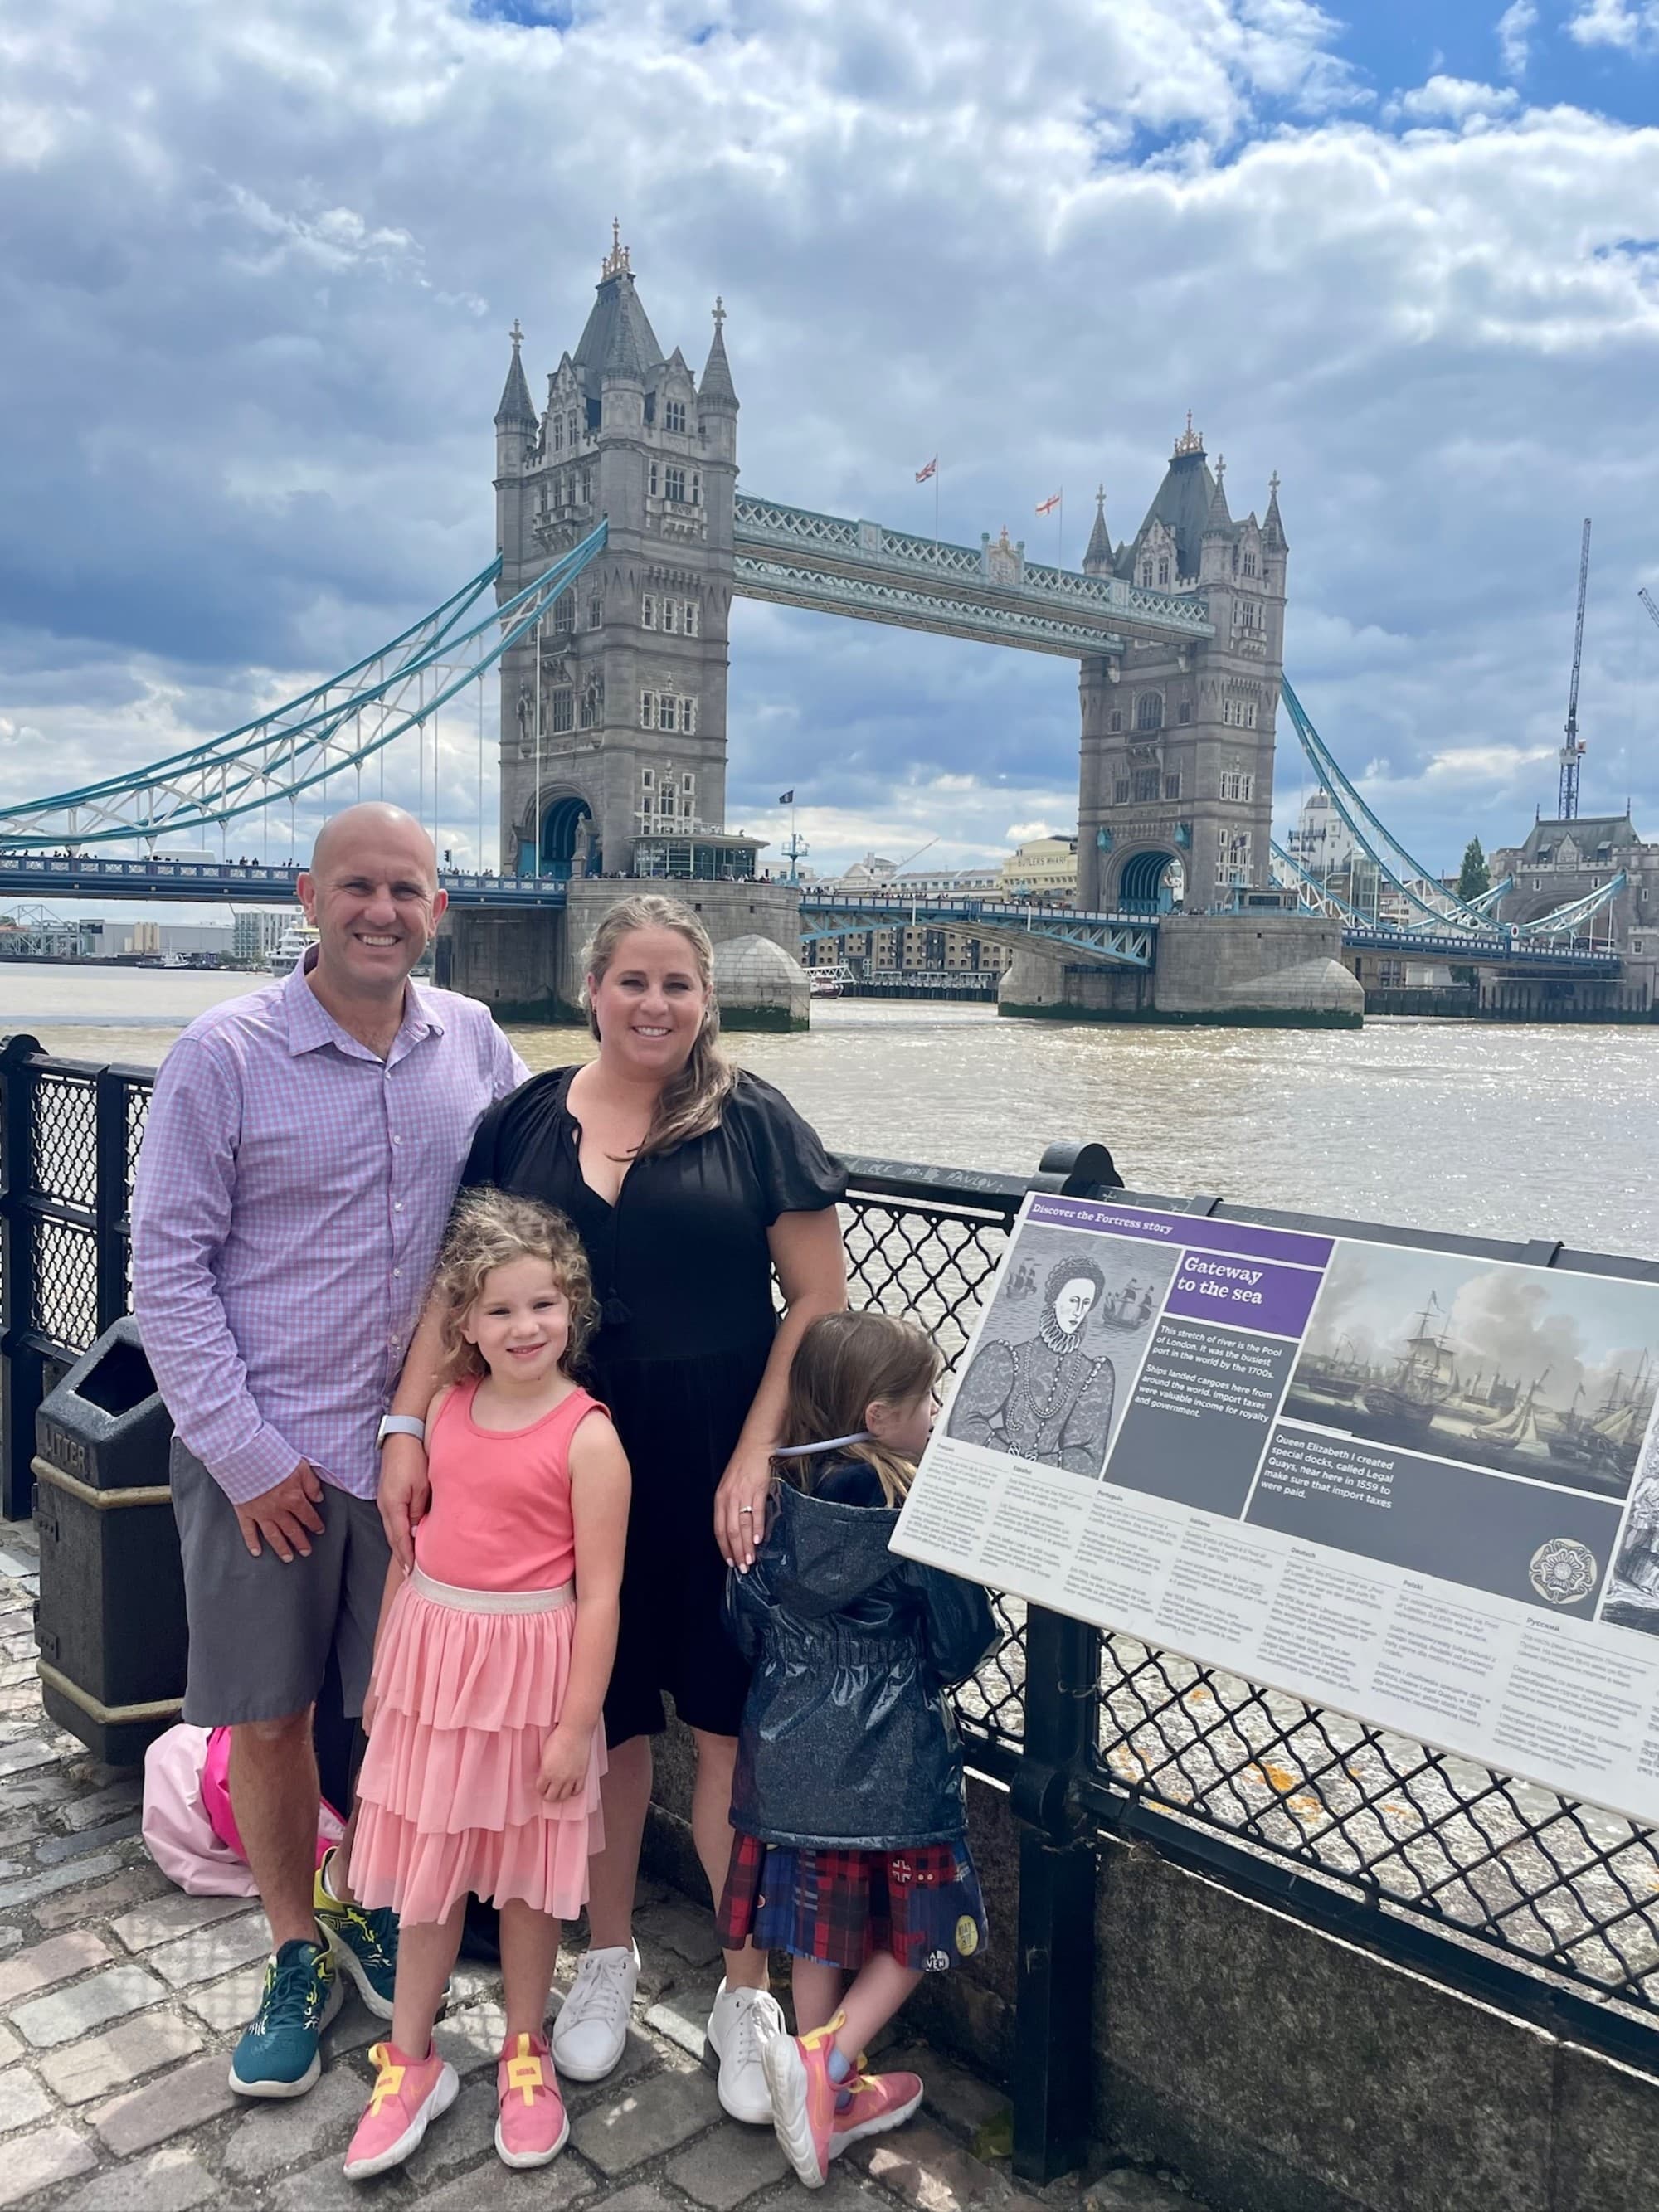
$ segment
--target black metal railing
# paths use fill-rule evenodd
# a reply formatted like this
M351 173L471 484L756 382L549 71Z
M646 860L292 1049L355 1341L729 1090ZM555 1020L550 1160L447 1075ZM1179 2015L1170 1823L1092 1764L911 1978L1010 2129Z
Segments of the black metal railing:
M1103 1836L1149 1842L1166 1857L1545 2027L1659 2074L1659 1831L1571 1801L1215 1668L997 1596L1005 1640L957 1706L971 1765L1010 1790L1021 1832L1015 2095L1017 2167L1042 2179L1076 2162L1086 2124L1095 1868ZM0 1473L8 1516L28 1513L34 1408L59 1371L126 1307L130 1281L126 1206L152 1081L149 1070L93 1066L49 1058L32 1038L15 1036L0 1050ZM1026 1192L1041 1188L1092 1196L1121 1186L1103 1146L1052 1147L1031 1179L851 1157L845 1229L854 1303L914 1312L957 1364ZM1390 1229L1394 1241L1641 1280L1659 1280L1659 1264ZM1370 1226L1228 1206L1215 1199L1126 1194L1139 1203L1325 1233L1376 1234Z

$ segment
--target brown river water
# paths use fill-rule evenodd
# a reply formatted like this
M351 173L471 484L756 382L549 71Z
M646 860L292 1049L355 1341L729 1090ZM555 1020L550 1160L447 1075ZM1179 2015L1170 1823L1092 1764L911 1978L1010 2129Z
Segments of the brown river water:
M1010 1022L979 1007L841 1000L814 1004L810 1034L732 1036L734 1055L783 1089L836 1150L944 1164L1029 1173L1049 1140L1088 1138L1108 1143L1131 1188L1176 1196L1203 1190L1243 1203L1465 1233L1557 1237L1580 1247L1659 1257L1655 1103L1659 1097L1659 1030L1376 1020L1357 1033L1157 1028ZM0 1030L27 1030L63 1056L153 1066L194 1013L250 986L240 975L5 963L0 969ZM578 1028L523 1028L514 1041L533 1069L586 1056L591 1042Z

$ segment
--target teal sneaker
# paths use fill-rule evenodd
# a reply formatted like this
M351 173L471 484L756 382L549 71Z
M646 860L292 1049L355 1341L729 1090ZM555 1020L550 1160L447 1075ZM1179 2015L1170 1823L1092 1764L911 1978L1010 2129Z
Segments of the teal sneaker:
M228 2077L230 2089L243 2097L277 2099L297 2097L309 2089L319 2076L319 2037L340 2009L344 1993L327 1945L296 1938L284 1944L268 1961L261 2002L254 2019L238 2041Z
M337 1968L352 1980L368 2010L381 2021L391 2021L398 1948L398 1919L391 1909L369 1909L336 1899L324 1880L330 1861L326 1859L316 1875L313 1909Z

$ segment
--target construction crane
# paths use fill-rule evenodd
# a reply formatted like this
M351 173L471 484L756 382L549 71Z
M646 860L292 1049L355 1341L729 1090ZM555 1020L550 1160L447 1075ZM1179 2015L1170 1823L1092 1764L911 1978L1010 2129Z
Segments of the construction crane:
M1659 608L1645 587L1638 587L1638 595L1656 625L1659 625Z
M1585 747L1578 738L1577 719L1591 531L1591 520L1586 517L1583 526L1575 639L1564 745L1559 753L1559 780L1558 818L1565 822L1577 817L1580 767Z

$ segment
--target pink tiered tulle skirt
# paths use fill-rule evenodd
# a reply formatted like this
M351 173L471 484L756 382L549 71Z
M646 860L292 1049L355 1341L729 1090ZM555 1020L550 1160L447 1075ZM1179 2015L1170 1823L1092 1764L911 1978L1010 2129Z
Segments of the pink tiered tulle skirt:
M372 1680L374 1723L358 1784L359 1814L352 1854L352 1884L362 1903L392 1906L410 1923L439 1922L469 1892L500 1904L516 1899L562 1919L574 1917L586 1902L588 1856L603 1847L599 1782L606 1766L602 1729L596 1729L586 1784L574 1798L550 1806L537 1787L538 1769L567 1690L576 1607L568 1593L471 1593L434 1583L416 1571L393 1597Z

